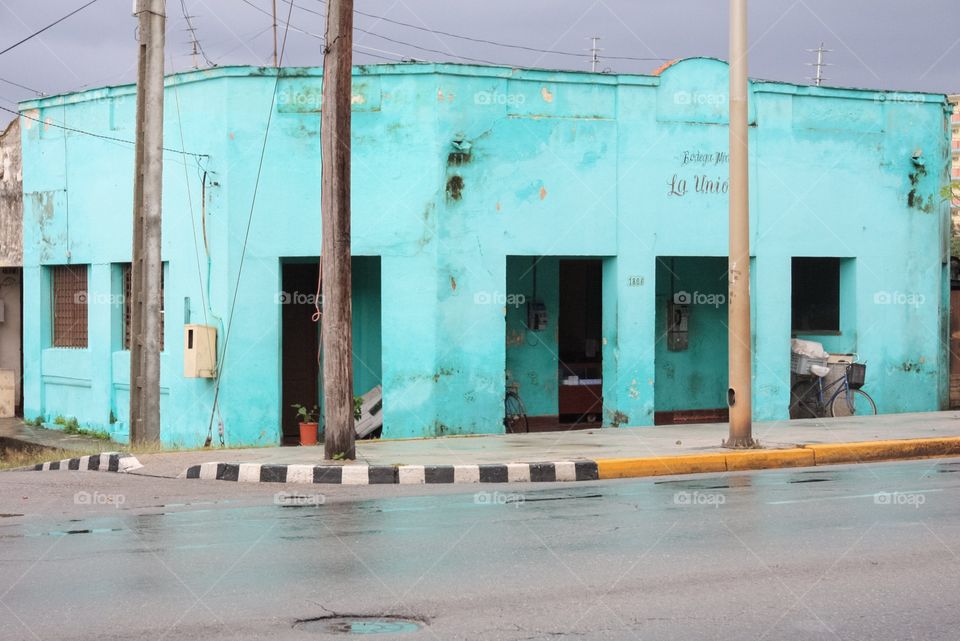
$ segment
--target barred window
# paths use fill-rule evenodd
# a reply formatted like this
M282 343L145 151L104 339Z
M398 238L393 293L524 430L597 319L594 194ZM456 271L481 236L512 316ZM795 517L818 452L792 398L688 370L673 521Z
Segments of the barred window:
M88 344L88 302L87 265L82 265L51 266L52 314L52 343L54 347L77 348L86 348Z
M123 350L129 350L131 342L132 296L131 282L132 274L132 266L129 262L122 265L123 285L123 308L124 312L123 323L124 330L123 335ZM164 332L165 320L164 301L165 297L164 286L165 279L163 271L161 271L160 328L160 350L163 351L164 347Z

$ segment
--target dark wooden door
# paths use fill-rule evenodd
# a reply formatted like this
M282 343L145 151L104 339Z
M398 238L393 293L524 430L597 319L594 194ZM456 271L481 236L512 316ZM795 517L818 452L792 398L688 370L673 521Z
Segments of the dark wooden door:
M282 304L282 412L282 425L283 445L296 445L299 441L299 423L295 410L291 407L294 403L310 406L319 405L319 369L318 360L319 338L319 325L312 319L315 312L314 300L319 272L318 263L292 263L282 265L283 292L279 298Z

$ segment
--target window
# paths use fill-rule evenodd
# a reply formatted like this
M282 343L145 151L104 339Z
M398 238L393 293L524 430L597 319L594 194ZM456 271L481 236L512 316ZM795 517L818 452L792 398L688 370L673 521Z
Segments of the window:
M794 257L792 261L792 333L825 334L838 334L840 330L840 258L805 258Z
M54 347L77 348L86 348L88 344L88 318L87 265L66 265L50 267L52 299L52 343Z
M132 270L130 262L122 265L123 283L123 310L124 314L123 321L123 350L130 350L130 345L132 306L131 281ZM164 347L164 328L165 324L164 299L164 284L165 280L164 275L164 271L161 271L160 328L160 350L163 351Z

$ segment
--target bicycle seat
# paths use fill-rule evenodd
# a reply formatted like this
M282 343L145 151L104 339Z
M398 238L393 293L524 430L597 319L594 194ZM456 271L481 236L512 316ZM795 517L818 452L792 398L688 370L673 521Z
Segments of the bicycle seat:
M822 378L828 374L830 370L830 368L826 366L819 365L810 365L810 372L817 377Z

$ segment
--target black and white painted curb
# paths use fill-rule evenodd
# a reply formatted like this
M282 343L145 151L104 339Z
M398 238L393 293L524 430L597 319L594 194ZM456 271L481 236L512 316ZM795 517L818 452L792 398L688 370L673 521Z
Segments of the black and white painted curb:
M126 453L104 452L104 453L36 464L31 467L19 468L20 471L92 471L115 472L128 472L143 467L136 457Z
M248 482L308 483L355 485L388 484L446 484L581 481L598 480L598 466L593 460L528 463L449 465L367 465L363 464L333 465L234 463L213 462L190 466L178 478Z

